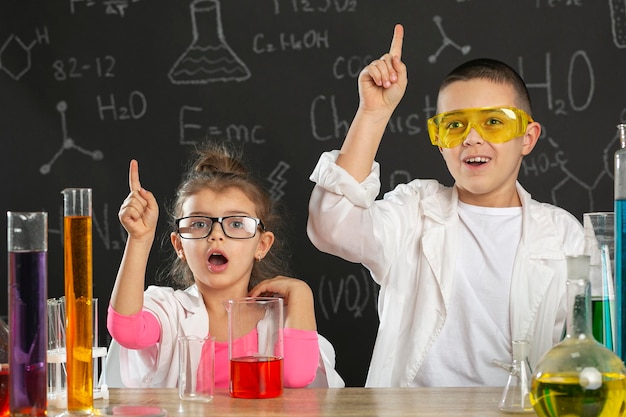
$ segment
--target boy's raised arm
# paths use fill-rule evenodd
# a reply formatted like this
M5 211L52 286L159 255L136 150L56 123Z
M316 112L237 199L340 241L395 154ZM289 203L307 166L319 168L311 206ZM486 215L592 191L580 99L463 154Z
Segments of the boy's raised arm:
M359 182L365 179L369 173L381 140L390 117L404 95L408 81L406 67L401 60L404 30L402 25L396 24L390 50L379 59L374 61L362 70L358 79L360 101L358 109L342 146L337 164L346 170Z

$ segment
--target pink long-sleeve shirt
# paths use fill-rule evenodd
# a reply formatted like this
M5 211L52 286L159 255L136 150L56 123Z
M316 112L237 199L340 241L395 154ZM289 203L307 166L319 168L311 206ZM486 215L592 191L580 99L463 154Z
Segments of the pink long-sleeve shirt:
M283 330L284 339L284 386L289 387L303 387L312 382L315 377L319 359L319 348L317 332L287 328ZM107 320L107 327L112 337L124 348L138 350L150 347L158 343L160 339L161 325L155 315L147 310L143 310L134 315L120 315L109 305ZM229 386L229 375L228 342L215 342L215 386L224 388Z

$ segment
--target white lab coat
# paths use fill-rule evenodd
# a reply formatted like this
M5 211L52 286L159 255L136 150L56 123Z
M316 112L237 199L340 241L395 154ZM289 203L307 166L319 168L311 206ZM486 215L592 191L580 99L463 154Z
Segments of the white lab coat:
M366 384L373 387L406 387L413 382L426 355L444 325L454 276L458 243L459 218L457 212L458 195L455 187L446 187L433 180L417 180L398 186L381 200L375 200L380 190L379 165L375 162L369 175L361 184L335 163L338 150L322 155L310 179L317 184L310 198L307 231L313 244L320 250L363 265L369 269L374 280L381 286L378 300L379 326ZM572 215L560 208L532 200L529 194L517 183L517 189L522 202L522 234L515 260L511 286L510 309L512 340L525 339L530 342L529 362L534 365L542 355L561 339L566 315L566 256L584 253L584 238L582 226Z
M113 339L109 348L102 382L111 387L171 388L178 386L179 366L177 337L187 335L205 336L209 325L206 309L195 285L183 290L175 290L169 287L149 286L144 295L144 307L154 313L161 323L161 338L158 344L142 350L135 350L122 347ZM330 342L318 334L320 357L316 378L308 387L344 387L345 383L335 370L335 352ZM192 363L198 362L200 358L191 358Z

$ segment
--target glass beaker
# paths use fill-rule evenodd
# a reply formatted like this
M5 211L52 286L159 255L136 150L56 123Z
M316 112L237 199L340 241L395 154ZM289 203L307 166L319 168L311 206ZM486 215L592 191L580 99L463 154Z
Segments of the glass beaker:
M583 221L586 244L585 253L590 256L590 272L592 315L592 329L594 337L609 349L614 350L614 342L616 335L615 323L616 317L615 298L614 263L613 259L614 249L614 212L609 212L583 213Z
M70 188L62 191L64 199L64 254L66 329L67 410L68 414L87 415L93 414L93 330L92 287L93 283L92 272L92 190L87 188Z
M536 412L541 417L590 416L621 416L625 406L626 392L626 369L620 358L613 352L595 340L591 330L591 308L589 274L589 256L567 257L568 278L567 283L568 312L567 321L567 333L566 338L548 351L540 360L534 370L531 386L531 401Z
M529 343L525 340L512 341L512 351L513 361L509 368L509 376L499 404L499 409L504 413L533 413L534 411L529 396L530 392L531 374L530 366L528 361Z
M215 363L215 337L211 336L204 337L192 336L178 336L179 364L179 377L178 381L179 395L180 400L189 401L210 402L213 398L215 373L214 369Z
M47 356L47 309L46 305L47 293L47 212L7 212L8 226L7 230L9 283L9 405L11 415L45 416L47 405L47 382L46 378Z
M228 312L230 377L230 393L232 397L241 398L270 398L280 396L283 390L283 299L275 297L247 297L238 299L230 299L225 302L225 306Z

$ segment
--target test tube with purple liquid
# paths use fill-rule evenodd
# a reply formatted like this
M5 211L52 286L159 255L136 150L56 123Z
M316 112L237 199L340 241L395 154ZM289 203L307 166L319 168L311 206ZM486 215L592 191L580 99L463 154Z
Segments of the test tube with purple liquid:
M9 284L9 407L12 416L45 416L47 405L47 378L46 374L47 362L47 212L7 212L8 225L7 229Z

